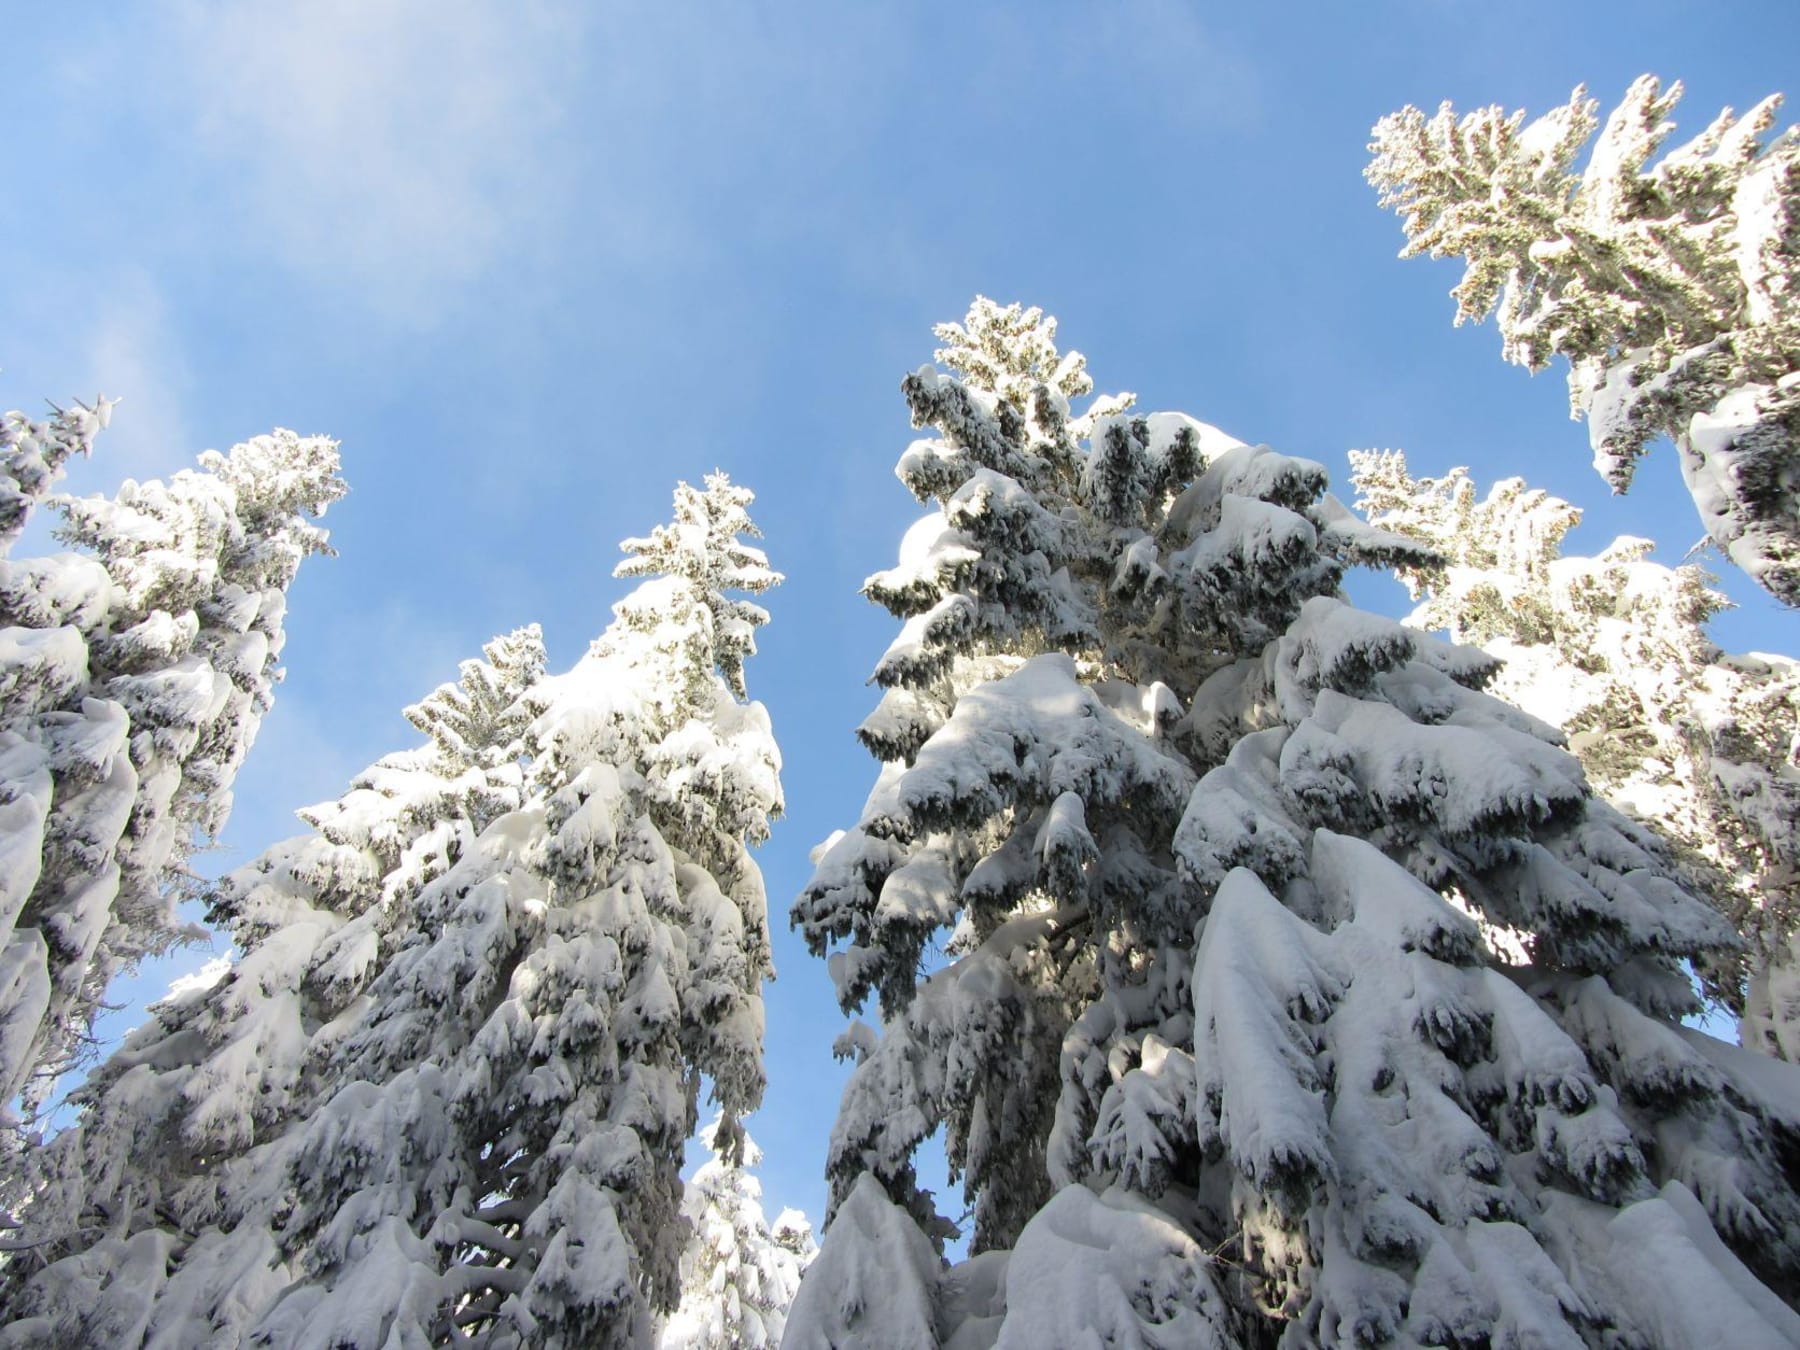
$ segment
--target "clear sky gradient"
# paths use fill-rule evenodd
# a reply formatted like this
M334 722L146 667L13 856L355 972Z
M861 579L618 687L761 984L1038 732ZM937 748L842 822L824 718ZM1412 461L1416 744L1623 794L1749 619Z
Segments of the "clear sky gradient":
M814 842L853 821L875 768L850 734L875 701L864 681L896 623L857 595L919 510L890 471L911 435L897 385L976 292L1045 306L1105 390L1135 389L1145 410L1177 408L1345 475L1348 448L1404 448L1420 473L1468 463L1483 482L1516 473L1589 509L1574 546L1595 553L1619 532L1653 535L1674 562L1702 533L1665 444L1618 502L1591 471L1584 427L1569 422L1562 369L1532 377L1501 362L1493 328L1451 329L1456 264L1396 261L1401 229L1360 179L1370 124L1403 104L1551 108L1582 81L1610 105L1644 71L1687 82L1678 136L1779 89L1800 95L1800 3L1762 3L1180 3L475 4L454 0L0 7L8 70L7 193L0 229L0 405L41 412L44 398L124 397L94 459L70 475L78 492L168 472L274 425L340 437L351 494L328 519L339 557L308 562L291 596L286 682L243 776L216 869L236 865L297 828L294 808L338 794L359 767L417 738L399 715L495 633L538 620L560 669L608 622L618 541L664 520L673 483L720 467L755 490L772 562L787 574L748 683L770 708L785 755L789 810L764 853L781 979L768 991L770 1097L751 1127L765 1148L766 1199L822 1213L820 1167L843 1072L828 1052L841 1023L826 976L784 923ZM1800 651L1800 624L1732 574L1720 639L1733 648ZM1356 595L1391 607L1398 592L1369 582Z

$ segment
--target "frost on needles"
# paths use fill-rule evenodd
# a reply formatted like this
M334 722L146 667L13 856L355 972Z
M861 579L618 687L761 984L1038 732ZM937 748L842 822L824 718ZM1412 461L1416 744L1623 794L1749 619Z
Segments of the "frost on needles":
M1345 564L1424 565L1429 546L1367 525L1327 493L1325 470L1176 414L1076 413L1092 383L1040 313L978 300L938 357L902 383L915 423L932 431L903 454L898 473L928 511L865 591L903 622L874 676L885 692L858 734L882 763L862 815L824 845L792 917L829 966L847 1012L877 999L881 1028L855 1023L839 1043L856 1060L830 1144L830 1226L788 1319L788 1346L1272 1345L1791 1344L1800 1336L1800 1214L1793 1160L1800 1145L1800 1071L1681 1028L1697 1001L1683 964L1735 948L1732 926L1680 886L1660 840L1596 798L1556 730L1483 692L1496 660L1347 606L1337 592ZM973 1216L972 1259L945 1270L933 1244L949 1226L913 1172L915 1150L938 1132Z
M621 574L645 578L570 672L549 678L535 627L500 638L407 714L426 739L365 769L342 798L301 813L312 828L224 879L212 901L243 956L218 985L166 1000L81 1089L82 1119L36 1160L34 1199L0 1290L1 1344L362 1346L440 1344L630 1346L651 1339L653 1310L674 1308L684 1237L679 1169L705 1074L723 1115L714 1140L733 1159L763 1087L761 984L771 971L763 880L749 853L780 808L779 758L762 705L742 700L742 667L766 612L732 592L758 593L780 580L753 546L748 491L717 475L677 490L674 521L628 544Z
M1704 971L1710 991L1737 1014L1744 1045L1791 1060L1800 1059L1800 680L1800 663L1778 655L1724 652L1706 635L1706 620L1729 604L1698 566L1664 567L1649 560L1651 541L1622 536L1596 557L1564 556L1563 537L1581 519L1578 509L1515 478L1499 481L1482 497L1463 468L1437 478L1414 478L1401 452L1351 452L1352 480L1372 524L1422 540L1439 554L1437 563L1403 568L1400 576L1419 604L1407 623L1481 645L1506 663L1488 691L1539 710L1565 731L1592 784L1612 802L1658 830L1676 849L1677 874L1685 888L1708 899L1735 923L1746 942L1740 959L1711 961Z
M112 411L104 399L36 422L16 412L0 416L0 920L0 1104L22 1095L28 1118L41 1110L58 1075L81 1057L110 978L189 935L176 912L193 848L215 838L230 809L232 782L274 697L287 591L302 559L329 549L315 518L344 493L335 441L280 431L199 458L199 466L164 481L125 482L113 497L68 498L52 491L71 454L87 454ZM46 504L61 517L56 536L81 550L25 559L9 556L34 509Z
M1598 104L1577 87L1568 103L1531 122L1492 106L1458 117L1446 102L1433 117L1410 105L1376 124L1366 176L1403 219L1408 242L1401 256L1462 257L1467 269L1455 291L1458 323L1496 313L1507 359L1537 371L1558 354L1568 358L1572 410L1588 420L1595 467L1617 491L1625 491L1650 439L1667 434L1678 446L1684 478L1711 540L1767 590L1789 605L1800 604L1800 186L1800 129L1791 127L1765 144L1781 98L1766 98L1740 120L1727 108L1697 137L1651 162L1669 135L1681 87L1644 75L1607 119L1580 173L1573 166L1599 124Z
M679 1307L658 1325L657 1350L772 1350L782 1342L785 1318L804 1269L816 1251L810 1224L797 1210L783 1210L771 1224L761 1205L761 1184L750 1172L762 1155L746 1132L734 1140L718 1118L701 1133L710 1156L684 1185L681 1209L692 1230L681 1258ZM725 1155L735 1147L736 1161Z

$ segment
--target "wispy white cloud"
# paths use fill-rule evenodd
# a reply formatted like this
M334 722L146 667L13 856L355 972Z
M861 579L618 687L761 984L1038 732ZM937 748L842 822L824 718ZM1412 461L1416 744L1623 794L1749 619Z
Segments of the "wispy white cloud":
M192 444L184 405L192 384L185 352L169 320L162 294L146 274L134 271L107 293L89 328L78 336L79 347L71 373L78 387L119 401L105 435L97 442L94 466L71 471L70 487L87 491L86 478L94 478L92 489L111 491L124 477L165 477L192 464L200 447Z
M505 261L505 251L527 245L531 224L559 194L553 142L573 71L578 11L542 4L490 5L467 0L310 0L307 4L195 1L167 14L172 107L190 126L199 148L227 168L238 230L260 237L278 257L304 273L348 285L385 316L417 321L437 313L456 286Z
M29 335L29 341L5 352L5 405L42 416L48 404L105 397L119 401L109 427L97 440L92 460L71 462L63 488L76 493L113 492L123 478L165 477L192 464L196 453L186 412L192 381L188 357L159 287L143 268L98 268L77 279L59 272L32 278L12 291L9 317L14 333Z
M881 211L852 211L866 143L899 113L952 145L965 112L996 101L1017 107L1003 123L1052 140L1079 131L1080 89L1109 81L1108 98L1148 103L1164 121L1194 127L1257 117L1259 94L1252 67L1189 0L1154 0L1046 15L1004 12L971 15L972 41L943 47L939 86L909 87L901 55L944 40L927 19L882 7L798 5L784 11L528 0L506 6L479 0L185 0L134 14L129 32L62 64L67 101L129 105L149 146L169 155L169 185L144 199L165 254L180 253L202 227L224 255L275 259L327 294L332 308L425 329L442 321L478 282L499 278L518 288L554 287L561 278L550 260L573 246L602 255L620 270L690 268L718 252L725 237L778 238L855 227L846 249L884 274L925 272L934 251L882 228Z

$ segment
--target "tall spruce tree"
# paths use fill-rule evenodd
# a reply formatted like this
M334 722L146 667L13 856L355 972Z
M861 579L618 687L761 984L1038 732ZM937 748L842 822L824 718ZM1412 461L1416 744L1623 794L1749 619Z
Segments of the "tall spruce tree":
M200 458L200 469L141 484L127 480L114 497L65 498L51 492L70 453L85 453L111 413L104 399L92 410L78 407L40 425L15 413L0 419L0 860L0 913L8 929L0 959L0 1102L23 1092L28 1114L40 1107L57 1075L79 1058L112 975L179 941L189 931L176 914L191 850L216 836L230 809L232 782L274 697L287 591L303 558L329 549L315 518L343 493L335 441L281 431ZM33 559L7 557L33 507L46 502L62 516L57 535L82 550Z
M1032 313L979 300L944 351L950 373L925 366L902 382L915 424L936 431L903 454L898 474L929 511L865 591L905 621L875 672L886 693L858 734L883 764L861 818L825 846L793 918L829 965L846 1011L878 997L882 1028L854 1025L841 1044L855 1057L827 1160L834 1214L789 1318L788 1345L1129 1345L1678 1343L1684 1335L1774 1346L1800 1335L1795 1154L1800 1138L1800 1072L1679 1027L1697 1000L1682 963L1735 945L1729 924L1677 885L1659 840L1594 797L1557 731L1479 690L1498 662L1347 606L1336 593L1343 564L1422 562L1422 544L1368 526L1325 492L1325 471L1175 414L1100 416L1080 439L1068 401L1089 386ZM941 1272L930 1248L944 1224L912 1170L915 1150L938 1131L974 1214L973 1260Z
M544 679L536 630L515 632L409 714L430 738L422 748L377 762L339 802L306 813L316 833L280 846L222 882L216 904L245 954L218 987L163 1006L84 1089L82 1122L53 1145L9 1275L0 1345L43 1338L170 1346L217 1341L279 1345L628 1345L648 1340L652 1309L674 1307L682 1239L679 1168L703 1073L712 1081L728 1152L761 1092L761 984L770 972L764 890L749 851L780 806L779 757L762 706L740 701L743 664L765 612L727 592L760 592L780 579L747 543L751 494L718 475L676 492L676 521L628 544L621 574L650 577L615 607L615 621L568 674ZM154 1176L140 1165L146 1139L167 1150Z
M1407 623L1479 645L1506 663L1487 691L1538 711L1563 728L1592 785L1676 847L1681 884L1720 907L1746 939L1745 960L1709 969L1711 989L1740 1017L1744 1045L1791 1060L1800 1058L1800 952L1794 945L1800 898L1800 663L1776 655L1724 653L1705 633L1706 621L1728 604L1698 566L1664 567L1647 560L1651 542L1624 536L1595 558L1563 555L1564 536L1581 520L1578 509L1515 478L1496 483L1483 498L1463 468L1439 478L1414 478L1400 452L1352 452L1352 479L1371 524L1418 539L1437 551L1440 562L1399 573L1419 605Z
M1770 96L1739 120L1727 108L1700 136L1649 164L1674 127L1667 119L1682 90L1644 75L1612 112L1579 174L1573 165L1599 124L1597 104L1578 86L1567 104L1531 122L1492 106L1458 118L1447 103L1432 118L1410 106L1376 124L1367 178L1405 219L1406 255L1462 256L1467 270L1454 292L1458 323L1496 313L1506 359L1537 371L1558 354L1569 359L1572 412L1587 416L1595 468L1622 493L1650 439L1667 434L1678 447L1685 480L1710 538L1762 586L1788 604L1800 603L1800 274L1800 128L1763 143L1781 101Z

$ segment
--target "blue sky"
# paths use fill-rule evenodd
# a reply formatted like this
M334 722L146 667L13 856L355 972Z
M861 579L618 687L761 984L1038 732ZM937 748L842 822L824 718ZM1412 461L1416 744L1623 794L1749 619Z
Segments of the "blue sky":
M1492 327L1451 329L1454 263L1396 262L1401 230L1360 178L1370 124L1403 104L1550 108L1581 81L1609 103L1642 71L1686 81L1681 129L1800 83L1800 5L1771 3L1481 4L1444 0L1228 7L1163 0L1109 4L479 4L453 0L129 6L7 5L9 208L0 222L0 407L103 393L124 398L94 460L70 476L77 492L165 473L276 424L340 437L351 494L328 519L339 558L308 563L291 597L286 682L244 774L217 867L236 865L296 828L292 809L337 794L354 770L415 738L398 714L495 633L541 621L557 668L570 663L608 620L618 540L663 520L673 482L721 467L754 488L772 562L788 575L748 681L770 708L787 762L788 814L764 852L781 977L768 993L771 1094L758 1120L768 1201L822 1212L820 1165L841 1077L828 1048L841 1024L824 970L784 928L812 844L852 820L875 769L849 733L875 700L863 683L895 624L856 594L864 576L887 565L917 508L890 472L911 433L896 386L976 292L1044 305L1105 390L1135 389L1144 409L1177 408L1343 473L1348 448L1403 447L1419 472L1468 463L1482 481L1517 473L1589 509L1575 546L1593 552L1621 531L1656 536L1672 561L1701 535L1667 445L1651 456L1631 497L1608 500L1557 370L1533 377L1502 363ZM1717 627L1729 647L1800 651L1800 622L1727 575L1738 609Z

